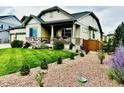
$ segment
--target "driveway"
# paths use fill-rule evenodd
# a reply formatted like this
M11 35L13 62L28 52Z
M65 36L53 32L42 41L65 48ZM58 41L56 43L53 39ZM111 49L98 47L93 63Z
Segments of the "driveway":
M0 44L0 49L3 48L10 48L11 47L9 43L5 43L7 44Z

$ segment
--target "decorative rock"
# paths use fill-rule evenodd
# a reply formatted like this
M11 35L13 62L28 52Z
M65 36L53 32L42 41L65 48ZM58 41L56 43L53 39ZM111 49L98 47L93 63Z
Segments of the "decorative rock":
M84 83L88 82L87 81L87 79L81 76L79 79L79 82Z

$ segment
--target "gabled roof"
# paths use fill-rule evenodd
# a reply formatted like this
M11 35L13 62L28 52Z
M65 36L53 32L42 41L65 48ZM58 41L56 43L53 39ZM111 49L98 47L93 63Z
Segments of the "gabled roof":
M108 36L114 36L116 34L112 33L110 34L106 35Z
M99 29L100 29L101 34L103 34L103 33L100 22L96 15L92 12L90 12L90 14L88 15L90 15L97 21Z
M3 15L5 16L0 16L0 20L11 17L14 17L17 21L21 22L20 21L15 15Z
M46 10L41 11L39 15L38 14L39 19L44 13L56 10L60 11L66 15L70 17L70 18L75 20L75 19L71 14L60 8L56 6L54 6L54 7L46 9Z
M95 14L93 12L89 11L84 11L86 12L82 12L71 14L77 19L78 19L84 16L89 15L90 15L97 21L98 25L99 28L101 33L103 34L103 33L99 20Z
M23 16L21 20L21 22L27 21L26 20L30 17L27 16Z
M23 22L24 27L32 18L38 19L36 20L40 22L40 23L44 23L44 21L36 16L34 15L30 15L25 22Z
M19 19L14 15L3 15L5 16L0 16L0 20L5 20L3 19L14 17L17 21L21 23ZM9 31L7 30L12 29L10 28L8 29L6 29L0 30L0 32ZM17 25L16 27L18 27ZM14 26L13 28L15 28Z
M81 12L70 14L73 16L77 19L78 19L83 16L87 15L91 13L90 11L84 11L86 12Z
M29 17L27 16L23 16L22 21L23 21L21 26L18 26L10 28L10 30L17 29L25 28L25 27L29 21L33 18L37 19L37 21L39 21L41 23L45 22L44 21L36 16L34 15L30 15Z

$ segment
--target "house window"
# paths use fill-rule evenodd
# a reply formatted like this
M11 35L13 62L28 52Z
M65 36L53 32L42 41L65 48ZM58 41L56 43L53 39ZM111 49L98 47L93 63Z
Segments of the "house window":
M65 37L71 37L72 28L63 28L62 36Z
M53 12L50 13L50 18L53 18Z
M3 25L2 26L1 24L0 29L3 29Z
M86 27L82 27L82 32L84 33L88 33L88 29Z
M93 39L95 39L95 34L93 30Z
M10 29L11 29L11 26L7 27Z
M30 28L29 31L29 36L32 37L37 37L37 28Z

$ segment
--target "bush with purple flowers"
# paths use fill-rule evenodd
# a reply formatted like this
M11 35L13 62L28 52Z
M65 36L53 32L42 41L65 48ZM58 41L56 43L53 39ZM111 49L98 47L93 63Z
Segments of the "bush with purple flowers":
M110 64L108 65L110 65L110 69L108 73L108 76L112 79L114 79L118 82L124 84L124 47L121 43L116 49L114 54L113 54L111 59L109 60Z

